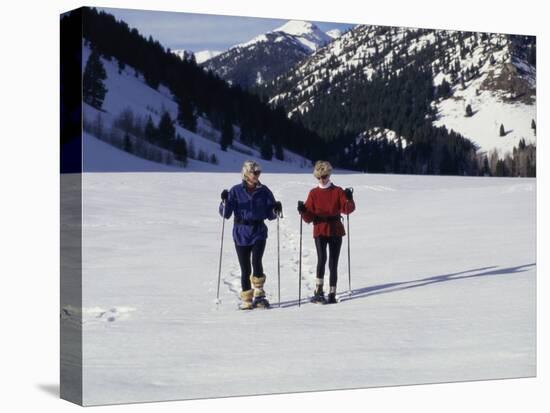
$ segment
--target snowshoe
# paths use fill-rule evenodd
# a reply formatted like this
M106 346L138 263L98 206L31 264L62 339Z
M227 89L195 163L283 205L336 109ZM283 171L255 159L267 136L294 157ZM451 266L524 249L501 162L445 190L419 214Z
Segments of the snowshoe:
M327 302L326 297L325 299L324 293L323 291L317 292L319 291L316 291L313 296L310 300L310 302L317 304L326 304Z
M255 308L270 308L270 304L268 300L267 300L264 295L263 297L254 297L252 304L252 307Z
M338 302L336 299L336 294L332 292L328 294L327 303L328 304L334 304Z
M322 280L317 280L317 285L314 291L314 295L313 296L310 300L310 302L317 304L326 304L326 299L324 294Z

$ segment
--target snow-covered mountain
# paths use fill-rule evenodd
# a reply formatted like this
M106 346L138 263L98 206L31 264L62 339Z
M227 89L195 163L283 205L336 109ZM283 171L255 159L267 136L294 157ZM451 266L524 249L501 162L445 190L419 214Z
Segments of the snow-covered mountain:
M194 53L196 62L198 64L204 63L206 61L222 53L222 51L207 50L203 50Z
M174 49L176 50L172 50L172 53L178 56L180 59L185 60L191 60L195 59L196 61L196 57L195 53L189 50L183 49Z
M284 105L289 115L296 113L307 116L321 107L326 111L327 105L340 106L339 111L350 114L354 107L349 108L351 92L363 89L376 78L389 82L398 77L408 68L430 71L435 88L430 116L435 126L445 126L469 139L485 151L496 148L502 152L509 151L523 138L527 142L535 142L534 131L531 126L536 117L536 85L535 38L530 36L370 26L362 25L354 28L305 59L291 70L275 79L272 84L266 85L266 92L271 98L271 103ZM387 125L367 124L359 133L374 127L387 127ZM500 124L504 124L505 136L499 136ZM472 116L465 117L468 104L472 110Z
M275 32L285 33L293 36L307 49L313 52L331 41L332 37L318 28L316 25L310 22L292 20L273 30Z
M342 34L341 30L337 29L333 29L326 32L327 35L334 39L339 38Z
M196 52L191 51L183 49L172 50L172 52L183 60L190 60L194 59L197 64L201 64L214 57L222 53L222 51L204 50Z
M207 60L204 64L205 68L211 70L232 84L238 84L246 88L267 82L287 71L293 66L321 47L329 43L333 38L321 30L314 23L302 21L290 21L269 32L257 36L249 41L234 46L225 52Z

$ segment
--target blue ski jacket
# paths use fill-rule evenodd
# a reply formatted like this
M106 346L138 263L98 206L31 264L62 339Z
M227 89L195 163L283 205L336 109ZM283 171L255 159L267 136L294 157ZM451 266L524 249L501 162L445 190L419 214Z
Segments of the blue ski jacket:
M246 184L243 180L243 182L234 186L230 189L226 203L224 218L228 219L234 214L233 238L237 246L247 246L252 245L258 241L267 239L268 229L264 222L264 219L273 220L277 217L274 211L275 203L274 196L268 187L259 183L253 192L249 193L246 188ZM223 202L221 202L219 208L220 215L223 216Z

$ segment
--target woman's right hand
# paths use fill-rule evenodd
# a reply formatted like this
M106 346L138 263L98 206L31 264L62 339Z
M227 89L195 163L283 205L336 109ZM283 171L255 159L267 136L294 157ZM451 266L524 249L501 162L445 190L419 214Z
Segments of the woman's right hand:
M227 189L224 189L221 193L221 198L223 202L224 200L224 202L228 199L228 195L229 193Z
M298 201L298 204L297 209L300 214L301 214L306 211L306 208L303 201Z

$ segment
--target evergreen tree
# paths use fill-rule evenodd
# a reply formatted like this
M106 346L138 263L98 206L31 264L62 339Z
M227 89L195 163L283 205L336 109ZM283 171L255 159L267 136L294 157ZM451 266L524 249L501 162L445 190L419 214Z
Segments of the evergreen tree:
M271 140L267 137L265 137L262 141L260 148L260 154L262 159L268 160L272 160L273 156L273 146Z
M124 138L124 151L131 153L133 153L133 147L131 139L128 133L125 133Z
M466 112L465 116L467 117L471 117L473 116L473 112L470 104L469 103L466 107Z
M275 145L275 158L282 161L284 160L284 156L283 147L281 144L282 143L277 142Z
M233 127L230 116L226 115L223 122L221 134L221 140L220 144L223 151L226 151L228 146L232 144L234 136Z
M181 99L178 106L178 116L177 118L180 125L189 130L196 133L197 119L194 113L194 109L189 99Z
M496 171L495 175L499 177L507 176L506 175L506 167L504 161L505 160L499 159L496 164Z
M195 141L191 138L187 149L188 155L188 157L192 159L196 159L196 152L194 142Z
M152 143L156 142L158 136L157 129L154 124L152 119L151 116L148 116L144 132L145 138L148 141Z
M90 105L98 109L101 109L107 90L103 82L107 77L106 72L100 58L98 51L93 50L86 64L83 76L83 100Z
M166 148L171 148L171 146L175 140L175 128L172 120L169 113L165 111L162 116L158 126L158 138L161 145Z
M506 132L505 134L505 130L503 124L501 124L500 127L499 132L499 136L505 136Z
M437 93L438 97L443 98L450 96L451 92L451 88L450 85L445 78L444 78L442 82L439 86L437 90Z
M491 175L490 174L489 162L487 156L485 155L483 159L482 175L487 176Z
M134 114L130 108L127 108L121 112L114 122L114 126L120 129L125 133L129 134L131 133L135 133L136 129L134 126L135 123L134 118Z
M187 162L188 153L186 140L183 138L178 134L177 137L174 142L174 147L173 151L175 159L181 162L185 165Z

